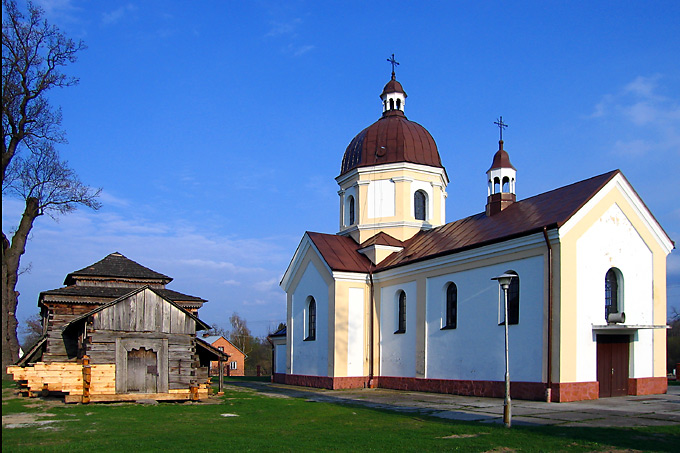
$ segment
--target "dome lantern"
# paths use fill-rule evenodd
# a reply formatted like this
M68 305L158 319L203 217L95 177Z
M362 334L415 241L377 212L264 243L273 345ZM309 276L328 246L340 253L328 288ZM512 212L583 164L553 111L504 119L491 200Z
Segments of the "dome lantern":
M508 125L503 122L502 117L493 124L498 125L500 132L499 149L494 155L492 164L487 173L487 180L488 184L486 212L487 216L493 215L503 210L516 201L515 183L517 170L510 162L509 154L503 148L502 131Z
M383 106L383 116L391 112L404 112L405 98L406 100L407 95L403 89L402 85L396 80L395 71L395 66L400 64L394 59L394 53L390 58L386 60L392 64L391 79L385 86L380 96Z

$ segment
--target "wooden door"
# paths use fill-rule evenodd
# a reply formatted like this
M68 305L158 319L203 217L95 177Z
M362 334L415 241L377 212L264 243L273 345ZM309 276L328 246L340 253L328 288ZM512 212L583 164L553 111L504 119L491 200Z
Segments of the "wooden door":
M628 381L630 336L626 335L598 335L597 340L597 379L599 383L599 397L623 396L628 394Z
M148 350L142 347L138 349L134 349L128 352L127 361L127 393L157 393L158 370L157 365L157 354L152 350Z

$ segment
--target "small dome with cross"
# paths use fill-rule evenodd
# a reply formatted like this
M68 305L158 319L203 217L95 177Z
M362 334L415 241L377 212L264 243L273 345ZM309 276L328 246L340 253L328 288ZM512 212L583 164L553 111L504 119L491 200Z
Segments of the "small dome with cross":
M436 144L429 132L421 125L407 119L404 113L404 102L406 94L402 86L396 79L393 72L392 77L385 87L381 95L383 103L383 113L380 119L362 131L352 140L347 148L343 157L340 176L355 168L399 162L407 162L443 168Z

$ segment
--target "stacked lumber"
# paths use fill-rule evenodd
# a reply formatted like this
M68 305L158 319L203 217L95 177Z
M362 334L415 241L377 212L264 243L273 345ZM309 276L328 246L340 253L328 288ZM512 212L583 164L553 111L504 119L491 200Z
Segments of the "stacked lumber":
M12 366L7 368L8 373L12 374L14 380L23 381L22 384L28 392L29 396L35 396L39 393L44 391L69 393L82 395L83 389L83 378L82 365L77 363L65 362L46 363L42 362L38 362L32 366L24 367Z
M115 364L99 364L97 365L91 365L91 375L90 390L89 388L90 395L105 394L116 394L115 385Z

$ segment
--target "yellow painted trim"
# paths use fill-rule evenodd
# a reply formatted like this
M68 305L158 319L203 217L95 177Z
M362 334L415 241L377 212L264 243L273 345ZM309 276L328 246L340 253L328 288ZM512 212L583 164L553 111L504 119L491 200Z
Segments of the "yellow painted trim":
M558 338L559 344L559 382L575 382L577 365L577 282L576 278L578 265L577 258L577 241L587 231L615 204L620 208L652 253L653 259L653 316L654 324L666 324L666 254L654 236L617 186L612 186L611 190L594 206L561 238L560 274L559 320L556 324L561 326ZM654 332L654 377L666 376L665 364L666 360L665 332Z

